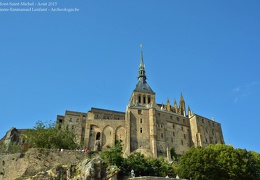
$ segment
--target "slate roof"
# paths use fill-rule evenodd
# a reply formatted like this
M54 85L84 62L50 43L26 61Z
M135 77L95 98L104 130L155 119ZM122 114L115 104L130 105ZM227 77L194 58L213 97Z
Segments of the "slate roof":
M139 78L139 80L137 84L135 89L133 90L136 92L148 93L155 94L151 88L145 80L141 78Z

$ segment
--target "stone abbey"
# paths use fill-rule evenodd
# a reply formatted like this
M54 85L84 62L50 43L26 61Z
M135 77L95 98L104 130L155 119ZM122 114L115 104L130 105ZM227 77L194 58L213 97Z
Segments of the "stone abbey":
M120 112L112 110L95 108L91 108L87 113L70 111L66 111L65 115L58 115L56 122L57 128L66 128L75 131L78 143L86 147L90 150L103 150L108 149L114 146L116 141L121 141L123 146L123 152L126 157L133 152L140 152L148 156L155 157L161 156L170 160L171 158L170 152L173 148L176 154L182 154L193 146L206 146L210 144L215 144L219 143L224 144L224 140L221 125L213 119L212 120L194 113L191 110L189 106L187 111L182 93L180 96L179 106L176 101L171 105L168 99L166 105L156 103L156 98L155 93L148 84L146 80L146 75L142 50L141 50L138 80L137 84L131 95L125 112Z

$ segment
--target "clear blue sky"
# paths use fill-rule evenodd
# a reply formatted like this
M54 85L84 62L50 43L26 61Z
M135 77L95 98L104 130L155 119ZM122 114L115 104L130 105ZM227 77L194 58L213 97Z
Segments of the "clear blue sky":
M63 115L68 110L87 112L92 107L102 108L120 111L124 111L137 82L138 68L140 57L140 50L139 43L143 44L144 61L149 84L156 93L156 103L165 103L168 97L172 104L175 97L178 102L181 91L187 104L197 114L210 118L215 117L216 121L221 123L226 144L231 144L235 147L260 152L260 119L258 114L260 98L260 1L224 0L211 1L205 0L192 1L182 0L133 0L129 1L115 0L104 1L96 0L58 0L58 8L79 8L80 12L0 12L0 80L1 84L0 93L0 134L2 138L11 127L22 128L32 128L37 120L46 121L55 121L57 113Z

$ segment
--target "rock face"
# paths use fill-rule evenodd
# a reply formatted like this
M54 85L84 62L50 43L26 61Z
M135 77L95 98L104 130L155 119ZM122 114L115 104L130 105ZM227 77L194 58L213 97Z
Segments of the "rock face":
M61 151L31 149L24 154L19 153L15 154L0 154L0 180L26 179L29 180L62 180L66 179L77 180L85 180L108 179L117 179L118 167L107 167L103 160L97 156L90 159L85 152L77 151Z

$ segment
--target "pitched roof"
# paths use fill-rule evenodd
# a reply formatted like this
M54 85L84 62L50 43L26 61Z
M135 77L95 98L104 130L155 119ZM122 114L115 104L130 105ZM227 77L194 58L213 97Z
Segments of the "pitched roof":
M146 81L143 81L139 79L138 83L137 84L135 89L133 90L136 92L148 93L155 94L151 88Z

